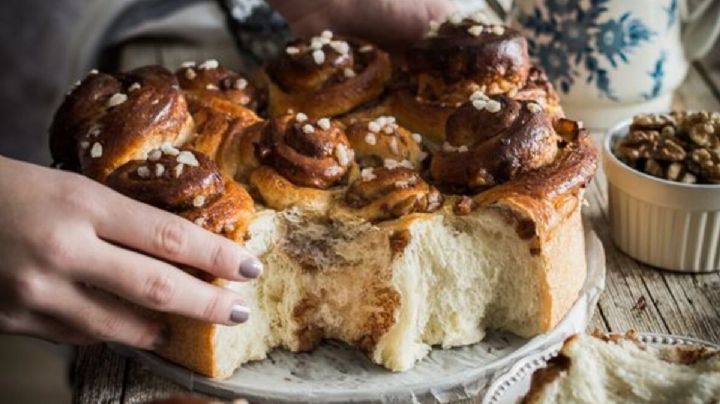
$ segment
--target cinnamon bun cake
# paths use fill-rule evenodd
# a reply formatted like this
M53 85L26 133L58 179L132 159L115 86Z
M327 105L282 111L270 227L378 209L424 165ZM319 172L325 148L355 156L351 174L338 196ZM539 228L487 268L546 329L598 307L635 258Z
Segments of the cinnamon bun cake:
M576 299L586 276L581 209L583 190L596 170L596 152L580 123L564 118L553 90L540 69L529 64L525 39L511 29L468 18L433 26L431 34L409 50L407 64L391 66L389 56L374 44L325 32L316 37L290 42L283 57L267 66L263 82L253 83L213 61L186 64L174 74L161 67L148 67L116 75L92 74L70 93L58 111L51 132L52 155L63 167L81 172L129 196L183 216L206 229L241 243L264 261L265 273L250 284L206 279L242 293L252 311L249 322L231 328L168 315L172 338L159 354L206 376L225 378L247 361L264 359L271 350L310 351L325 339L341 340L365 352L370 360L395 372L410 369L432 349L462 346L482 341L488 329L505 330L527 338L548 331L561 320Z

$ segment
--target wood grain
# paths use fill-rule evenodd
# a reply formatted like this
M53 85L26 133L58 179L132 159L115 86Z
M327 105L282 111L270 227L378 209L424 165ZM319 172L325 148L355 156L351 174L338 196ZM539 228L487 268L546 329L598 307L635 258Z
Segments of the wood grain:
M720 343L720 274L692 275L663 272L633 260L613 245L610 235L607 202L607 183L604 173L601 169L585 194L589 205L585 210L586 219L594 228L605 247L607 262L607 274L606 289L588 328L620 332L633 329L643 332L669 333L694 337ZM82 348L76 363L74 403L141 403L156 398L183 392L183 388L156 376L135 362L126 360L102 346ZM229 40L201 48L190 44L169 44L145 43L126 47L123 52L124 68L157 62L173 68L186 60L201 60L218 55L230 66L242 66L242 61ZM720 110L720 67L697 63L690 70L684 85L676 93L674 108ZM593 139L600 145L604 133L593 133ZM459 403L480 403L479 397Z

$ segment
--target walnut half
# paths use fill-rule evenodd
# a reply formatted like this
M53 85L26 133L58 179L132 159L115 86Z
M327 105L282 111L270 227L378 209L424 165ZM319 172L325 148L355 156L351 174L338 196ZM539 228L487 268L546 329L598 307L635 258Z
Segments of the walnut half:
M644 114L635 116L631 125L627 136L617 141L614 146L614 153L627 164L636 169L651 175L673 181L688 183L720 184L720 113L701 112L674 112L670 114Z

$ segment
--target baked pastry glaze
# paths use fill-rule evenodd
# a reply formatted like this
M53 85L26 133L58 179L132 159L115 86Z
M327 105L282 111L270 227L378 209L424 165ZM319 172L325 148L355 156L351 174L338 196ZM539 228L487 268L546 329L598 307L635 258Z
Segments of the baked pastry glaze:
M360 348L376 363L395 371L408 370L434 346L447 348L480 342L488 329L503 329L528 337L550 330L568 311L584 282L586 269L580 211L583 189L596 170L596 153L581 125L562 117L551 87L527 60L525 41L511 30L467 19L440 25L437 38L427 38L410 52L419 61L412 72L400 67L392 80L388 56L374 45L326 34L290 44L286 56L267 67L268 82L255 84L213 61L183 66L175 75L160 67L148 67L117 75L92 74L72 91L58 111L51 132L51 151L61 167L81 172L129 196L180 215L209 230L243 244L262 259L266 270L259 280L243 284L216 279L206 280L241 292L253 311L248 322L231 328L168 315L172 338L160 355L211 377L228 377L241 364L263 358L274 348L308 352L324 339L333 338ZM451 89L452 104L437 104L437 99L405 106L401 93L409 91L408 83L421 93ZM434 65L439 53L458 60L448 83L435 82L423 71L449 67ZM434 111L424 116L405 113L426 107ZM270 117L257 116L267 103ZM426 41L438 41L442 46L428 46Z

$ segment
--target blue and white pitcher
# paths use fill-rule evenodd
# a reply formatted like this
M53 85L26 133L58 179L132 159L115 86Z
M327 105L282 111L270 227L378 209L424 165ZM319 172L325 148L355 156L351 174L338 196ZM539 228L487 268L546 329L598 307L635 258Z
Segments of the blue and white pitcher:
M690 11L684 0L516 0L509 16L509 24L522 31L528 39L532 57L544 68L560 94L567 115L584 121L587 127L603 128L636 113L669 110L674 90L680 86L686 76L690 62L706 55L720 32L720 0L704 0Z

